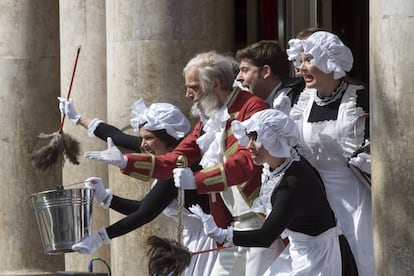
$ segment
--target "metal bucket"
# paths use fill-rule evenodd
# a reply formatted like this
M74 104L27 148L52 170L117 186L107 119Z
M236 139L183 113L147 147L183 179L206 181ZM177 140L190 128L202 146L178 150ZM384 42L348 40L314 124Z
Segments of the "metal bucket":
M42 192L31 195L32 202L35 212L36 219L40 234L44 250L46 254L58 254L62 253L73 252L71 248L73 244L80 242L83 238L91 234L92 222L93 190L86 188L78 189L60 189Z

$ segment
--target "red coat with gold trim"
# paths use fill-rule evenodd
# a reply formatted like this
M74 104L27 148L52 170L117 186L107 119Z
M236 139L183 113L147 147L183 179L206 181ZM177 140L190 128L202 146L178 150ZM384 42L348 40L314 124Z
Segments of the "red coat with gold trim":
M249 118L256 112L268 108L265 102L261 99L245 91L237 90L233 94L228 103L228 110L230 118L227 122L224 137L224 145L226 161L212 167L206 168L194 173L198 191L200 194L220 192L226 190L230 186L237 185L247 202L251 205L253 201L259 194L261 181L260 179L262 167L254 164L248 149L239 145L231 130L231 121L236 120L243 121ZM198 122L191 133L171 152L164 155L155 156L150 154L127 154L128 160L127 166L121 170L123 173L143 180L149 180L150 178L165 179L173 178L172 172L175 167L178 156L183 155L187 158L189 165L199 162L202 156L200 149L196 141L202 134L202 123ZM210 200L210 211L219 227L227 227L232 220L232 217L218 193L215 201Z

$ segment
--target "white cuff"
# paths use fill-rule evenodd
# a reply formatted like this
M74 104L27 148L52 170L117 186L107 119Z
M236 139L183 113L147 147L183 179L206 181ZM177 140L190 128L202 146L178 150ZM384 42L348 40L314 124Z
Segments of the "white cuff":
M122 169L123 169L127 166L128 160L127 156L125 155L123 155L123 159L122 160L119 168Z
M106 189L107 195L106 199L102 202L100 203L103 208L108 209L110 205L113 198L113 195L111 190L110 189Z
M227 229L226 238L226 242L230 245L234 245L233 240L233 227L231 226L230 225Z
M94 133L94 132L99 124L103 122L103 121L97 118L94 118L90 123L88 126L88 136L91 138L96 138L95 134Z
M109 237L105 228L106 227L102 227L99 231L98 233L101 238L105 244L109 244L111 243L111 239Z
M78 114L75 116L76 117L72 119L72 120L75 125L77 125L81 117L82 116Z

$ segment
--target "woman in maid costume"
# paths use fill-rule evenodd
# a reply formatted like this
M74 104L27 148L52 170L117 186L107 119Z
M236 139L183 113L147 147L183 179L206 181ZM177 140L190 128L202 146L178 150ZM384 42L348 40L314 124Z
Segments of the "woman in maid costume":
M297 123L301 136L299 151L319 171L325 186L328 200L349 243L357 264L359 275L370 276L375 275L374 264L371 194L370 188L353 170L350 164L354 165L366 173L370 173L370 155L363 152L353 157L353 153L364 145L369 137L368 115L369 111L369 101L368 93L364 86L350 79L346 74L352 69L353 57L351 50L335 35L329 32L318 31L303 40L293 39L289 41L288 57L299 70L305 81L306 89L301 93L296 105L291 108L290 117Z
M111 143L133 152L148 152L156 155L164 154L173 149L189 131L191 127L190 123L183 113L174 105L167 103L154 103L147 107L143 100L139 99L132 105L131 126L137 135L129 135L117 128L98 119L91 119L84 115L79 115L75 110L73 100L67 100L59 97L59 108L74 124L82 126L88 130L89 137L93 138L97 137L104 140L110 139ZM149 193L141 200L134 200L123 198L113 195L110 189L105 189L101 177L90 177L85 182L86 186L95 190L94 194L99 204L105 208L110 208L127 216L108 227L102 227L98 233L94 233L73 246L73 250L83 254L92 254L104 244L109 244L112 239L126 234L153 220L162 213L176 220L178 211L177 192L173 179L165 180L155 180ZM178 242L192 252L206 250L216 246L214 241L203 233L203 227L199 220L190 214L188 210L183 208L183 240ZM210 252L202 254L194 255L191 259L189 266L185 269L181 275L201 275L208 276L215 260L216 252ZM206 195L199 195L194 191L185 191L185 205L189 207L196 202L202 205L203 210L209 213L208 199ZM177 256L165 256L165 261L169 257L173 259Z
M337 225L334 214L329 205L322 180L317 172L305 159L298 155L294 147L299 139L300 135L296 125L285 113L274 109L269 109L255 113L250 119L242 122L236 121L232 122L232 129L240 144L246 146L250 151L255 164L263 165L262 184L259 197L255 201L252 208L256 211L266 214L265 222L260 229L247 231L236 231L231 228L223 229L216 226L210 215L205 214L199 206L195 205L189 209L202 220L205 232L218 242L247 247L267 247L280 236L289 238L289 244L281 254L267 270L264 275L324 275L329 276L344 275L358 275L356 266L353 257L346 239Z

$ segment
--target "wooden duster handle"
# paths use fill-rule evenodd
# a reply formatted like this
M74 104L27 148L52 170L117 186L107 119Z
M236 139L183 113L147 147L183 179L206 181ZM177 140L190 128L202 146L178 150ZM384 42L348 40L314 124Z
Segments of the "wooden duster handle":
M81 46L78 46L77 50L76 57L73 70L69 87L67 95L67 100L69 100L71 92L73 82L75 74L78 61L79 55L81 48ZM59 131L62 132L63 127L66 115L67 114L63 114L63 116L60 124Z

